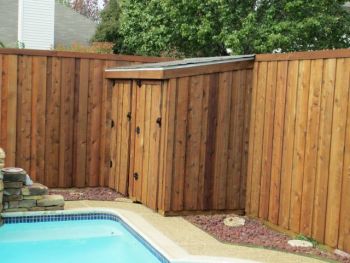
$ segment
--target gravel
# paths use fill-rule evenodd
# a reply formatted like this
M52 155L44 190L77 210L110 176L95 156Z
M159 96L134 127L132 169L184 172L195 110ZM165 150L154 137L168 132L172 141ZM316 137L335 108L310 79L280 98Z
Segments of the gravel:
M97 187L93 188L80 188L58 189L51 189L49 190L49 194L59 194L63 196L65 201L89 200L106 201L113 201L117 198L124 197L124 196L117 192L109 188L100 187Z
M207 232L222 242L244 245L261 247L299 254L325 259L337 261L345 263L350 263L350 257L342 257L331 252L323 250L319 247L310 248L292 247L287 242L293 238L283 233L278 232L268 227L258 220L247 218L249 217L243 217L246 221L244 226L234 227L229 227L224 224L224 218L237 216L232 214L230 215L201 215L189 216L183 217L187 220L198 227Z

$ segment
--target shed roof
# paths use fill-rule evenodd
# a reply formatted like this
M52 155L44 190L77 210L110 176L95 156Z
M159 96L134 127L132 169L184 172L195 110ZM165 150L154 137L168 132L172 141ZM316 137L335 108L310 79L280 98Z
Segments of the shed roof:
M141 78L148 79L165 79L175 77L179 77L204 74L228 71L245 67L252 67L252 62L255 58L255 55L244 55L240 56L226 56L216 57L194 58L165 62L138 65L117 67L109 68L105 70L105 76L108 78L125 78L137 79Z

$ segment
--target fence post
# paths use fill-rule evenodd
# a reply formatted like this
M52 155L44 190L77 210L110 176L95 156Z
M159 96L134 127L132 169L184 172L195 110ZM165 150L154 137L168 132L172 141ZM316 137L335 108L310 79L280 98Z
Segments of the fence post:
M0 150L0 213L2 212L3 208L3 191L4 187L3 180L3 176L1 170L4 166L5 160L5 153L1 147ZM2 221L0 216L0 226L2 222Z

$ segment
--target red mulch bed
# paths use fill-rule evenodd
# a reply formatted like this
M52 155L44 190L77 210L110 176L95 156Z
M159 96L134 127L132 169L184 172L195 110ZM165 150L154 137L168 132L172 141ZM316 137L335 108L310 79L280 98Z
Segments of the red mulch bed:
M289 246L287 242L292 238L285 234L276 231L266 226L260 221L246 217L243 217L246 221L245 225L240 227L229 227L224 224L223 221L226 217L237 216L232 214L230 215L204 215L186 216L185 219L207 232L219 240L224 242L242 245L255 246L278 250L286 252L295 253L315 257L328 260L333 260L345 263L350 263L350 257L346 258L324 250L318 247L312 248L297 248Z
M124 196L117 192L109 188L100 187L96 187L94 188L80 188L58 189L51 189L49 190L49 194L59 194L63 196L65 201L90 200L105 201L113 201L117 198L121 197L125 197Z

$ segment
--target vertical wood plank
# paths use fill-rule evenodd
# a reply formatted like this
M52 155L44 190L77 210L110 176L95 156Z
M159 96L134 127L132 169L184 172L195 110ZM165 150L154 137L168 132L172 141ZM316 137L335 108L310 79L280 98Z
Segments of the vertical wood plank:
M61 95L60 91L61 83L61 62L60 58L53 57L48 59L48 63L47 76L48 83L46 97L46 101L51 102L47 104L46 119L46 127L45 142L46 140L45 149L45 185L52 187L58 187L59 165L59 155L60 133L59 135L60 127L60 119Z
M347 109L349 88L349 79L350 59L338 59L337 62L336 83L334 99L331 146L330 157L329 178L328 185L327 210L326 219L325 240L326 244L332 247L336 247L338 243L339 220L340 215L341 193L341 188L343 171L344 151L344 143L346 123L346 119L343 117Z
M283 147L282 160L281 180L280 203L280 208L278 224L287 229L289 226L290 208L291 188L292 170L292 166L294 146L295 125L296 109L296 104L298 81L298 73L299 61L290 61L288 67L287 91L286 98L285 116L284 127Z
M321 90L323 75L323 59L311 61L311 72L312 72L310 80L308 110L307 132L306 136L305 155L304 175L303 182L301 213L300 232L307 236L311 236L313 209L314 203L315 181L317 162L317 155L319 131L320 110L321 98Z
M198 187L200 154L201 136L202 112L203 86L203 76L195 76L190 78L189 97L189 103L187 116L188 116L187 136L186 153L186 168L185 166L186 173L185 180L184 203L184 210L197 210L197 201Z
M172 211L179 211L183 210L184 187L185 169L186 145L187 141L186 138L187 124L188 120L187 117L189 94L189 85L190 85L188 76L183 78L178 79L176 108L175 127L176 132L175 135L175 149L174 164L173 168L174 168L172 188Z
M291 210L290 214L289 225L290 229L298 233L300 228L301 208L301 203L303 184L304 169L305 149L305 145L307 129L308 107L309 90L311 70L311 60L305 60L300 62L299 68L298 79L297 104L296 105L296 119L294 140L295 140L293 157L292 178L291 192L290 209Z
M122 114L123 106L123 102L124 82L119 80L115 86L117 95L116 108L116 119L114 119L114 123L116 130L116 152L114 160L113 158L114 164L113 169L115 170L114 187L113 187L116 191L120 191L119 186L120 179L121 159L121 154L122 150L121 146L123 138L122 137L122 121L123 117Z
M313 217L312 237L316 239L319 242L324 243L325 226L328 185L329 172L330 150L330 146L332 134L332 119L335 83L336 65L336 59L328 59L324 61L322 90L320 112L320 122L318 143L319 147L317 159L317 166L315 188L315 195Z
M213 209L224 209L226 204L226 194L227 172L228 149L230 122L232 81L232 72L219 73L218 107L217 116L216 134L215 155L215 165L213 177Z
M75 65L75 59L71 58L62 58L61 71L61 95L60 122L60 133L59 166L59 174L58 187L72 187L73 167L73 145L74 107L74 103Z
M115 189L115 182L117 175L116 176L117 159L118 155L117 152L120 146L116 144L118 131L116 126L118 119L118 107L120 83L116 82L111 88L111 112L110 121L109 125L111 130L110 135L110 145L111 143L110 152L110 158L111 164L109 176L109 187Z
M45 116L46 108L46 91L47 61L47 57L33 57L32 76L32 111L31 140L32 138L31 147L31 162L30 175L33 180L40 182L44 182L45 166L45 132L46 120Z
M131 84L132 85L131 90L131 121L130 145L130 159L129 164L130 162L129 173L129 187L128 191L130 197L135 198L136 194L134 181L133 176L135 165L136 139L136 135L135 131L136 127L136 122L137 116L136 114L138 106L137 105L137 99L138 89L139 89L136 84L136 81L132 81Z
M252 101L250 121L249 138L248 154L247 175L246 201L245 206L246 210L249 215L252 214L251 204L252 198L252 193L253 163L254 157L253 159L254 154L255 140L255 127L257 106L257 102L258 80L258 76L260 63L256 62L254 64L253 74L252 93Z
M254 145L254 157L252 169L252 185L251 196L250 213L255 216L258 216L259 212L259 201L261 184L261 178L262 150L263 134L265 105L266 97L266 83L267 79L268 67L267 62L262 62L259 66L257 89L256 108L256 119L254 129L254 138L255 136Z
M276 96L277 74L277 62L269 62L268 66L268 70L266 89L266 98L264 122L263 141L263 148L262 152L263 156L262 158L261 179L260 201L259 206L259 217L266 219L268 218L269 208L270 185L271 175L272 155L273 141L274 131L275 103Z
M73 185L77 187L82 187L86 186L86 165L87 143L87 131L88 97L89 75L89 59L81 59L76 67L76 83L75 92L76 90L75 101L76 107L77 109L75 115L75 132L74 157L75 159L74 164L73 181Z
M275 114L273 135L274 133L273 141L271 173L270 193L269 208L269 214L268 218L271 223L277 224L278 222L280 194L281 178L281 171L283 144L284 122L285 113L286 97L287 78L288 68L288 62L281 61L283 62L278 62L277 69L277 76L276 93Z

